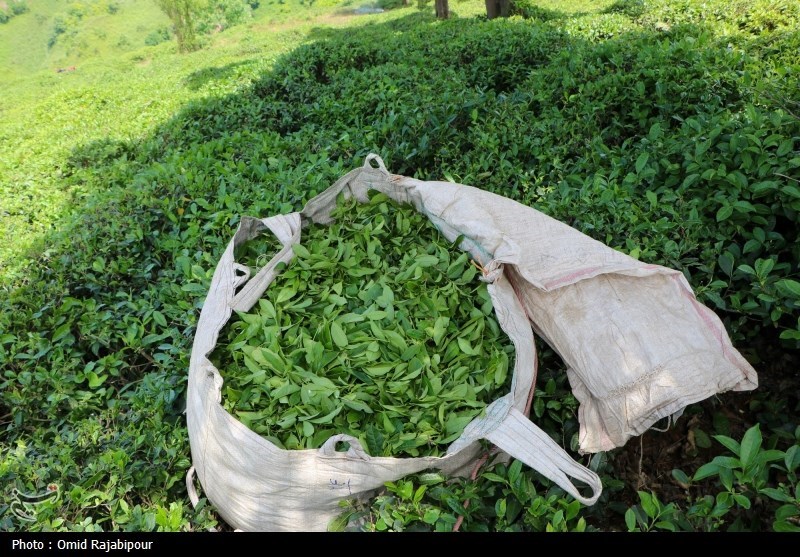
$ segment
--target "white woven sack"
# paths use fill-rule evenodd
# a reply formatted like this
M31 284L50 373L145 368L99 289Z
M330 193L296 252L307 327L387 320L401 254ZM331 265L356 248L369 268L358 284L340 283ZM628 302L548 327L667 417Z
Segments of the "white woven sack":
M586 505L594 504L601 493L599 477L576 461L523 414L535 384L536 360L533 329L543 336L567 363L570 382L580 403L581 449L590 452L621 446L630 436L639 434L663 417L679 413L686 405L727 389L753 389L757 374L733 347L718 317L696 301L688 283L679 272L638 262L537 211L506 198L467 186L445 182L423 181L389 174L379 156L369 155L363 167L350 172L308 203L302 212L259 219L245 217L218 263L198 324L190 364L186 415L194 464L186 479L192 501L197 502L192 476L196 473L207 497L231 526L244 530L323 530L340 511L338 504L344 498L366 499L385 483L425 469L438 469L448 474L463 474L476 459L482 438L542 473ZM208 358L233 310L249 311L276 276L275 265L292 260L292 245L301 241L301 228L311 222L327 224L339 193L365 201L371 188L420 210L451 242L463 235L461 247L482 265L499 324L514 344L516 353L510 392L487 407L486 413L469 424L443 457L411 458L370 457L352 436L334 435L318 450L283 451L236 420L221 405L222 376ZM249 269L234 262L234 248L270 229L285 247L252 278ZM336 451L339 441L349 441L347 452ZM584 495L572 482L584 484Z

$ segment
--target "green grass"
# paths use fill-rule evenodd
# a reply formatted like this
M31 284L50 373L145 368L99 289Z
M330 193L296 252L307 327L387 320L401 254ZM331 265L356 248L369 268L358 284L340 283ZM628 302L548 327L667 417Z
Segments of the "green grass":
M54 160L68 158L71 148L98 140L131 141L145 136L183 105L195 99L222 95L248 84L256 76L267 70L276 56L304 42L319 28L380 23L415 12L414 7L376 15L353 17L349 12L363 2L316 2L311 6L292 3L264 2L254 12L252 22L205 39L211 43L201 51L184 56L178 54L173 41L154 47L143 47L146 35L169 21L151 2L124 2L114 15L107 13L105 1L86 2L86 14L48 50L47 43L56 17L68 18L69 3L57 0L43 0L29 4L32 10L11 20L3 29L4 40L0 45L0 76L5 93L0 99L0 144L7 153L0 160L0 194L5 201L0 234L14 239L14 243L0 246L0 274L16 272L30 247L64 215L82 192L77 187L64 188L52 166ZM451 7L454 17L470 17L484 13L482 3L456 0ZM560 8L566 11L599 11L609 2L574 2ZM215 77L199 88L189 74L200 76L205 72ZM76 66L75 72L56 73L56 69ZM118 45L121 36L128 37L127 45Z
M53 72L57 69L79 65L88 61L109 60L142 47L147 34L160 26L169 25L169 19L157 9L153 1L136 1L118 2L119 10L112 14L108 10L108 5L113 3L106 0L90 0L72 3L61 0L33 0L28 2L30 10L8 22L2 29L4 38L0 46L0 80L5 82L27 77L38 72ZM67 24L65 33L59 35L52 47L47 47L57 18L65 20ZM76 8L83 14L80 18L70 15L70 10Z
M57 73L48 68L41 70L35 60L18 72L26 76L9 80L5 85L6 94L0 100L0 142L6 154L0 159L0 195L4 201L4 217L0 225L0 234L15 240L0 246L0 275L13 272L25 261L24 256L43 234L50 230L56 220L63 217L84 192L79 185L64 187L59 163L53 168L54 161L67 159L76 147L97 142L134 142L150 134L181 107L194 100L224 96L246 86L270 68L277 56L306 41L322 25L366 24L370 21L384 21L398 15L389 13L359 20L337 15L338 8L298 9L303 18L285 23L292 12L287 9L273 13L268 6L258 8L253 23L232 28L210 38L211 44L203 50L186 55L178 54L174 42L114 54L113 48L99 48L101 53L79 62L80 58L61 58L58 67L77 64L75 72ZM123 16L128 9L141 16L132 20L138 26L149 22L148 30L164 22L157 9L146 3L136 3L113 15L99 15L90 19L103 29L107 20ZM17 40L31 30L27 27L38 13L35 9L12 20L11 38ZM47 41L34 30L29 40ZM87 21L79 37L92 33ZM328 15L323 24L314 19Z
M0 238L0 296L0 529L189 530L215 526L220 522L210 504L192 510L182 482L190 460L183 410L188 354L211 272L241 215L264 216L296 209L374 151L381 154L392 171L428 180L450 177L530 204L627 254L682 270L702 301L719 313L735 343L759 371L763 386L752 395L726 395L691 408L673 430L682 448L670 465L685 470L680 491L660 482L656 502L630 482L629 448L591 457L607 488L602 502L591 509L580 508L538 475L517 465L492 467L471 483L412 478L392 486L372 507L373 529L453 528L454 510L469 499L462 530L609 529L660 529L653 515L667 508L677 529L764 529L792 527L794 514L773 500L798 484L789 454L797 454L800 279L800 94L797 89L800 15L796 3L783 0L634 0L519 3L529 17L485 22L483 1L451 1L452 22L434 21L432 4L356 18L343 12L357 5L317 1L312 7L263 2L251 22L208 36L203 50L180 56L173 41L146 48L144 38L165 20L148 2L121 2L117 14L88 13L47 51L53 17L67 12L69 3L41 1L0 27ZM559 360L546 350L531 418L569 449L577 432L576 405ZM725 452L711 436L739 439L759 423L764 449L783 453L783 469L753 465L729 487L725 470L691 480L692 471ZM36 522L21 524L7 505L11 488L38 493L51 481L61 487L61 499L37 509ZM421 502L408 494L432 481ZM74 65L74 72L55 73L55 68ZM118 46L123 33L133 46Z

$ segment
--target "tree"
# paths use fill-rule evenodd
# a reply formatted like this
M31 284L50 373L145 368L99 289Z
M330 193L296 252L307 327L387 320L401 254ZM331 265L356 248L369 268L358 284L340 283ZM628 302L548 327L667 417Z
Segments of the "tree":
M435 0L436 17L440 19L449 19L449 9L448 0Z
M485 0L487 12L487 19L493 19L497 17L509 17L511 9L511 0Z
M179 51L184 53L193 51L199 49L199 44L195 33L194 24L194 18L202 6L198 0L156 0L157 5L171 20L178 44Z

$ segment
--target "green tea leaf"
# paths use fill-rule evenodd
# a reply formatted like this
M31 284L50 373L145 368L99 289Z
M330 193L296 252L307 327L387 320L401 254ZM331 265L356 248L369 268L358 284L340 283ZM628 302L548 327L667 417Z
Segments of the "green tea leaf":
M693 477L693 481L698 481L706 478L714 476L719 474L720 469L720 465L713 463L708 463L700 467L696 472Z
M778 290L786 296L790 296L796 299L800 299L800 282L790 279L783 279L775 283Z
M775 261L771 259L757 259L755 263L755 268L757 276L762 277L766 277L771 271L774 267Z
M734 259L732 255L728 251L719 256L718 261L720 267L728 276L732 276L733 271Z
M155 323L162 327L166 327L167 323L166 319L162 313L158 311L154 311L152 316Z
M441 513L440 509L434 508L426 509L422 519L424 523L431 525L435 524L439 519Z
M300 244L293 244L292 249L296 256L304 259L308 259L311 255L308 249Z
M747 469L754 463L762 442L762 438L759 426L758 424L748 429L742 440L740 458L743 468Z
M416 262L420 267L425 268L432 267L438 264L439 260L436 256L430 255L423 255L416 258Z
M328 523L327 531L332 532L344 532L349 522L351 517L355 514L352 510L338 515Z
M714 438L716 440L736 455L739 456L741 452L741 447L739 443L735 440L729 437L721 435L715 435Z
M766 495L771 499L781 502L789 502L793 500L791 496L785 491L781 489L773 488L764 488L759 491L759 493Z
M94 389L100 387L105 381L108 377L107 373L99 376L94 372L89 372L85 374L88 379L88 385L90 389Z
M343 398L341 400L344 405L353 410L370 414L374 413L370 406L363 402L358 400Z
M336 321L331 323L330 328L331 337L334 343L340 348L344 348L348 345L348 341L347 336L342 328Z
M642 509L648 517L653 518L657 517L658 511L658 506L656 501L653 495L649 493L642 491L638 491L639 496Z
M293 288L285 288L281 290L276 299L276 304L280 305L281 304L291 299L297 294L297 290Z
M724 205L717 211L716 218L717 222L721 222L727 220L733 213L733 207L729 205Z
M340 406L335 409L324 416L318 418L314 418L307 421L313 424L327 424L331 423L336 416L342 411L343 407L344 406Z
M471 345L468 340L462 338L458 338L457 340L460 350L464 353L468 355L475 355L476 353L475 349Z
M395 363L388 363L375 366L366 367L365 370L371 377L381 376L385 375L395 367Z
M384 454L384 437L380 430L371 424L366 427L365 437L368 453L374 456L379 456Z
M625 522L629 532L632 532L636 530L636 517L633 509L630 508L626 510L624 518L625 518Z
M635 164L636 174L640 174L646 165L649 159L649 153L641 153L637 159Z
M377 310L372 310L365 314L366 318L372 321L382 320L382 319L386 318L387 314L385 311Z
M777 155L780 157L784 156L792 151L793 147L793 141L789 139L782 141L777 151Z

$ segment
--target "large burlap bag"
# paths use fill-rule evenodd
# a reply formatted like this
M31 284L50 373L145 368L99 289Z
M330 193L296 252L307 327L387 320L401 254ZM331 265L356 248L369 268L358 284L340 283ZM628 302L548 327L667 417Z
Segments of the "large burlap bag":
M589 452L611 449L642 432L663 417L679 413L688 404L728 389L754 389L757 374L733 347L719 319L697 301L681 273L634 260L533 209L506 198L468 186L444 182L422 181L389 174L378 156L369 155L363 167L350 172L308 203L302 212L259 219L245 217L218 264L199 321L190 362L187 402L187 421L194 465L186 480L192 500L197 500L192 479L195 472L208 498L228 524L243 530L324 530L340 510L337 503L344 498L366 498L385 483L425 469L438 469L448 474L462 474L473 464L483 438L542 473L586 505L595 503L602 489L597 475L579 464L523 414L535 383L536 358L533 329L563 357L575 395L580 403L580 449ZM461 247L482 265L499 324L514 343L516 353L510 392L487 407L486 413L469 424L443 457L413 458L370 457L352 436L335 435L318 450L283 451L236 420L221 405L222 376L208 358L233 310L249 311L275 277L278 263L292 260L292 245L301 241L302 227L311 222L327 224L339 192L366 202L369 189L375 189L424 213L451 242L463 235ZM251 279L249 269L234 262L234 249L268 229L283 243L283 249ZM340 440L350 442L347 452L337 451Z

